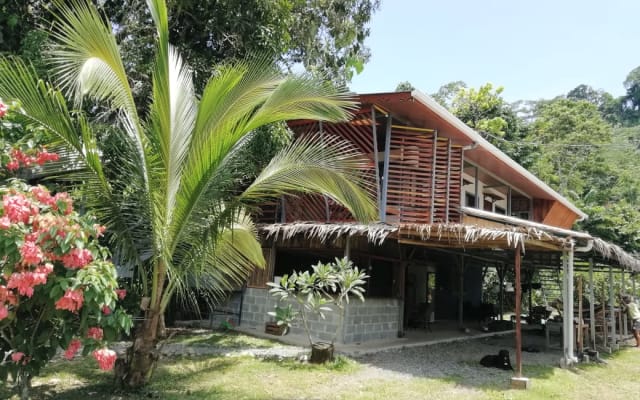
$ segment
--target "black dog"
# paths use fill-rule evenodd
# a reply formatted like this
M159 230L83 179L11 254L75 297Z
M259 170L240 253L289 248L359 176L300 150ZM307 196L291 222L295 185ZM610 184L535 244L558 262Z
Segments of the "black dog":
M513 370L510 362L509 353L507 350L500 350L498 355L486 355L481 359L480 364L486 367L492 367L501 369L506 370Z

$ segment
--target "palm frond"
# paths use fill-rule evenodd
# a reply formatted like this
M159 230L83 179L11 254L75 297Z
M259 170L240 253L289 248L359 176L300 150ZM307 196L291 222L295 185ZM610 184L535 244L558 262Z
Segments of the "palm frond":
M118 115L130 136L136 140L138 150L146 168L149 168L144 151L147 146L137 109L115 38L107 19L103 17L89 0L72 0L58 4L52 37L56 43L51 53L52 73L63 90L69 90L74 96L79 104L84 96L99 101L107 101L114 109L119 111Z
M175 206L176 198L182 176L182 171L186 155L188 151L197 110L191 72L174 48L170 46L168 50L168 59L166 64L161 60L157 60L154 76L153 95L153 103L150 110L150 116L152 128L148 130L148 136L152 145L156 148L162 167L151 172L155 175L152 179L155 186L154 191L163 193L160 198L161 204L155 205L163 216L164 224L170 224Z
M244 283L253 269L257 267L263 267L265 262L260 243L257 238L257 231L249 215L241 210L235 212L234 223L221 229L205 229L199 239L190 243L180 262L175 262L171 275L171 282L172 290L176 290L182 298L189 299L189 291L196 290L207 293L207 297L214 301L223 298L226 292L236 289Z
M52 52L51 62L53 66L52 72L62 87L71 91L79 102L85 95L97 100L108 100L114 108L125 110L130 116L137 115L135 104L115 38L107 21L88 0L70 0L59 4L52 36L56 42L56 46Z
M45 129L55 140L58 144L62 143L75 152L77 161L81 163L92 171L95 178L100 181L101 186L107 186L102 169L102 165L99 159L99 152L86 119L81 115L74 116L68 107L65 99L61 92L46 84L38 78L34 69L26 64L19 58L14 59L0 58L0 97L7 99L18 99L22 106L17 112L24 121Z
M368 162L350 143L332 136L307 136L297 140L274 157L269 164L241 196L244 200L256 200L288 194L303 193L323 193L348 208L358 221L368 222L376 219L376 206L371 190L367 190L367 184L361 175Z
M345 119L349 114L344 109L352 104L345 95L328 86L316 82L306 77L284 76L264 61L254 62L242 62L222 68L207 84L200 103L190 148L186 159L172 226L176 238L181 237L181 231L189 224L194 211L202 208L209 185L218 173L232 151L241 140L254 129L265 124L289 119L306 118L334 121Z

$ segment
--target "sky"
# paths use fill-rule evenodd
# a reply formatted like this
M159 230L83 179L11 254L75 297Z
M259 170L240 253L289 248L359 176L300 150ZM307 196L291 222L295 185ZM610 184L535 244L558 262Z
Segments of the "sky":
M399 82L408 81L416 88L427 93L435 93L441 85L460 79L473 88L488 82L504 88L503 96L507 101L548 99L566 93L580 84L587 84L597 89L603 89L616 96L624 94L623 82L630 71L640 65L640 0L528 0L382 0L381 7L372 18L369 37L365 43L371 49L371 58L360 75L354 76L350 89L359 93L393 91Z

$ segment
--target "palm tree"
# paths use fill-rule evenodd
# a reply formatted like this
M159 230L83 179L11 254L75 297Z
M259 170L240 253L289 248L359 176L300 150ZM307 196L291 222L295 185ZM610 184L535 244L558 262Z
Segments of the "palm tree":
M214 297L246 279L252 268L265 264L250 212L260 201L292 193L324 193L345 206L360 220L372 220L376 215L374 201L361 186L360 172L366 163L351 145L324 137L323 143L311 137L296 141L277 155L252 183L239 189L234 172L237 155L255 129L271 123L293 119L345 120L352 104L345 94L307 76L285 76L264 61L240 62L220 67L209 81L200 97L195 96L189 68L168 41L168 16L164 0L147 0L157 31L157 48L148 113L143 118L139 114L111 28L89 0L72 0L59 5L53 37L56 43L52 55L52 71L57 86L39 81L32 68L15 59L0 59L0 98L20 100L23 108L20 116L27 122L45 128L55 139L52 144L65 149L63 159L55 167L59 179L80 186L87 209L95 213L110 232L112 251L119 262L137 266L148 304L144 321L120 369L123 384L132 387L147 384L157 363L158 328L160 319L174 293L187 293L194 285ZM63 93L75 97L77 107L85 99L108 108L117 121L109 131L119 142L117 149L108 149L98 135L102 123L67 104Z

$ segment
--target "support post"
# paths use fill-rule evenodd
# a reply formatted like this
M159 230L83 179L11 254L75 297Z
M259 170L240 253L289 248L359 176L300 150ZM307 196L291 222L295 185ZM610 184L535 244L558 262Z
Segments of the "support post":
M499 308L500 320L502 321L504 318L504 278L505 268L504 264L500 264L498 268L499 284Z
M479 185L478 168L479 167L475 166L474 187L474 193L475 201L474 208L478 209L480 208L479 195Z
M386 222L386 209L387 203L388 185L388 181L390 165L390 156L391 134L392 118L390 114L387 118L387 121L385 137L385 147L383 172L382 189L381 197L380 210L381 222Z
M595 314L595 295L593 277L593 271L594 263L593 258L589 258L589 309L590 327L591 349L594 350L596 349L596 336L595 327L596 323Z
M408 265L408 260L406 256L406 252L401 250L401 256L402 258L399 267L400 268L398 276L399 281L398 284L399 291L397 292L399 304L398 333L398 337L404 337L405 333L404 331L405 309L405 302L406 280L406 276Z
M464 274L465 256L461 255L458 260L459 268L459 285L458 308L458 325L460 329L464 329L464 317L463 312L464 302Z
M324 202L325 208L325 222L330 222L330 212L329 201L327 195L323 195ZM324 142L324 138L323 121L319 121L319 130L321 142Z
M614 298L613 275L613 269L612 265L609 265L609 283L608 281L609 287L609 302L610 318L609 322L611 326L611 348L615 347L617 343L616 326L616 322L614 304Z
M626 312L622 314L622 320L621 335L626 339L628 334L627 321L627 314ZM621 271L621 294L627 294L626 286L625 271L623 268Z
M434 130L433 139L433 154L431 176L431 200L429 216L429 223L434 223L435 201L435 195L436 169L437 164L438 144L438 132Z
M521 304L521 296L522 292L521 281L521 248L519 244L515 251L515 257L514 261L515 267L515 296L516 338L516 350L515 348L516 356L516 366L515 377L511 378L511 387L518 389L528 389L530 383L529 379L522 376L522 347L521 324L521 313L522 309Z
M373 105L371 108L372 140L373 140L373 156L375 167L375 173L376 191L377 195L376 199L378 207L379 216L379 220L383 221L381 201L380 175L379 166L379 158L378 149L377 134L376 113L375 108Z
M573 309L573 250L573 243L568 250L563 251L563 347L564 353L562 361L562 366L567 367L578 361L574 354L574 348L575 338L574 340Z
M515 303L516 333L515 331L516 339L516 377L522 377L522 346L521 323L521 313L522 309L521 304L521 296L522 292L521 283L521 250L520 245L517 245L515 253Z

